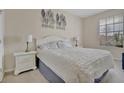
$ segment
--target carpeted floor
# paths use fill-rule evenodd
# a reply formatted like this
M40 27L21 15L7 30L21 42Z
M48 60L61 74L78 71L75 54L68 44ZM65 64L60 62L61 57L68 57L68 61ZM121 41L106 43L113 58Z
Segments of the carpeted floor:
M2 82L5 83L48 83L48 82L38 70L39 69L30 71L20 74L17 76L13 75L13 73L10 73L6 74ZM115 64L115 68L110 70L108 74L106 75L102 81L102 83L124 83L124 71L120 68L122 68L121 65L122 64L121 61L115 61L114 64Z
M12 73L7 73L4 78L2 82L3 83L48 83L48 82L41 74L38 69L37 70L33 70L22 73L16 76Z
M104 83L124 83L124 70L122 70L122 62L120 61L115 61L114 64L114 69L111 69L107 75L106 75L102 81Z

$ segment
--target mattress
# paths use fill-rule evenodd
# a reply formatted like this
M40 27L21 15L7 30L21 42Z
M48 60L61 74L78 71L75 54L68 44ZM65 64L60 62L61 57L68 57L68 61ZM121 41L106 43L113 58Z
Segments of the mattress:
M95 77L96 78L99 78L105 71L112 68L113 66L113 61L111 53L109 51L96 49L82 48L65 48L63 49L48 49L38 50L38 56L44 63L46 65L53 71L62 79L66 82L70 83L89 82L94 82Z

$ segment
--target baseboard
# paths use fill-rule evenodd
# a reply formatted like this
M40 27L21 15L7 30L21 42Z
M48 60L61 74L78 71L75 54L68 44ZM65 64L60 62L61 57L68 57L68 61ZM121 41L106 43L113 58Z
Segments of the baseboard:
M6 69L5 72L6 73L14 71L14 69L12 68L10 69Z
M114 58L115 61L122 61L122 59L120 58Z

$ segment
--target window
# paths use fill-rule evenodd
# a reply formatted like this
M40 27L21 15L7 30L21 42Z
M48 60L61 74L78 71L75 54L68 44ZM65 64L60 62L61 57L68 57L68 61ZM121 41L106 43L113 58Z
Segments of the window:
M101 45L106 45L110 46L123 47L123 41L124 27L124 20L122 15L117 15L119 16L113 16L101 19L100 18L99 24L99 28L100 42Z

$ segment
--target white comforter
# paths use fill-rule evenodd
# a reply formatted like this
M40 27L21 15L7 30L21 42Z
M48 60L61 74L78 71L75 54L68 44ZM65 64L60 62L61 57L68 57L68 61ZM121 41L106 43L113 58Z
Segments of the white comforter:
M113 66L113 61L111 53L108 51L96 49L80 48L66 48L62 49L49 49L39 50L38 53L38 57L49 67L59 76L66 82L94 82L95 77L96 78L99 78L105 71L112 68Z

